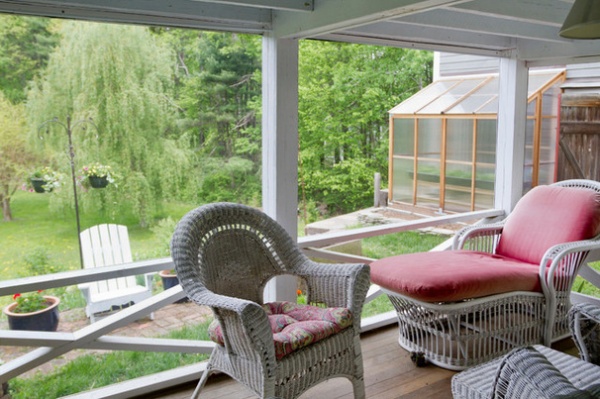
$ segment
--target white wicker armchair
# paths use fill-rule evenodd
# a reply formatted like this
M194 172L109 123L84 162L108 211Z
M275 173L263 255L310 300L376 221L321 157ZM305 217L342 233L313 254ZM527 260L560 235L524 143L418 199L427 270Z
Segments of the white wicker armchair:
M246 206L226 203L218 203L200 207L190 212L179 222L172 239L171 252L181 284L190 299L198 304L211 307L222 331L223 345L216 346L193 396L197 398L207 378L214 370L222 371L248 387L261 398L294 398L318 383L332 377L347 377L352 383L356 398L365 398L362 357L359 336L361 311L369 284L369 266L360 264L322 264L311 261L303 254L282 227L264 213ZM349 309L353 317L352 325L328 337L278 359L274 347L274 335L262 303L265 284L275 275L294 275L305 281L307 288L307 303L317 303Z
M580 266L591 250L600 249L600 236L597 236L600 223L600 182L586 180L569 180L546 186L537 187L523 197L509 217L500 223L465 228L455 236L453 250L449 251L402 255L371 262L371 277L388 295L397 312L401 346L433 363L449 369L461 370L490 360L521 346L542 343L548 344L569 335L567 313L570 307L570 291Z

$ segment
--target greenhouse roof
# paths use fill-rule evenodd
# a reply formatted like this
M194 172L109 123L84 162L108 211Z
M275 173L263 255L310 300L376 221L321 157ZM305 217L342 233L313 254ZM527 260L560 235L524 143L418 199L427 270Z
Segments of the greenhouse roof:
M388 112L392 115L406 114L410 115L475 114L496 114L498 109L498 74L486 74L488 75L464 76L446 78L435 81L408 99L399 104ZM547 90L555 80L557 80L565 70L555 70L533 71L529 73L528 98L530 99L539 92Z

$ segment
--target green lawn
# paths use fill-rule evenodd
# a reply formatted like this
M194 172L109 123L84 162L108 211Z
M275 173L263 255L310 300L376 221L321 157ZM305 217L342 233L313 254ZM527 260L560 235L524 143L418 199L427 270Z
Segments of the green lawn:
M0 279L5 280L40 274L80 269L75 211L70 211L60 214L49 209L49 195L20 191L13 198L11 205L14 221L10 222L0 221ZM115 221L106 216L90 213L81 213L81 230L100 223L110 223L123 224L128 226L132 252L134 260L140 260L167 256L168 234L158 234L151 228L141 228L132 214L120 215ZM58 294L62 300L61 306L63 310L76 306L84 306L78 290L65 288L48 290L48 294ZM167 203L160 214L155 216L155 225L163 218L170 217L175 221L179 220L183 215L195 206L187 204ZM4 306L11 301L11 297L1 297L0 305Z
M13 399L52 399L116 383L122 381L171 369L198 362L207 359L207 355L175 353L137 352L117 351L105 354L92 354L80 356L67 364L46 375L40 373L29 379L17 378L10 381L10 393ZM210 319L207 322L170 333L162 338L196 340L208 340L207 329Z

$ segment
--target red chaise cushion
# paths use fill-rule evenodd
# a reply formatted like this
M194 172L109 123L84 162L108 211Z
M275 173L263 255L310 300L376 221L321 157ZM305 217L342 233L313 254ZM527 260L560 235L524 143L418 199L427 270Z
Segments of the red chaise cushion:
M526 194L517 204L507 219L497 249L495 253L529 263L539 264L545 252L551 247L558 244L592 238L597 235L600 224L600 208L597 194L592 190L587 189L555 186L537 186Z
M386 289L426 302L449 302L515 291L542 292L538 276L538 265L521 262L502 256L480 252L459 250L453 251L430 252L401 255L378 260L370 264L372 282Z

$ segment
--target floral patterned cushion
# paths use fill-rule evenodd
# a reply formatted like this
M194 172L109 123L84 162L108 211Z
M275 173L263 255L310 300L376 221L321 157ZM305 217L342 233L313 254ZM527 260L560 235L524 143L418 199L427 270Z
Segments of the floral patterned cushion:
M287 302L274 302L262 305L268 317L273 334L276 358L280 359L292 352L319 341L352 325L353 319L351 311L346 308L324 308ZM216 319L209 326L208 331L210 339L220 345L224 345L222 330Z

